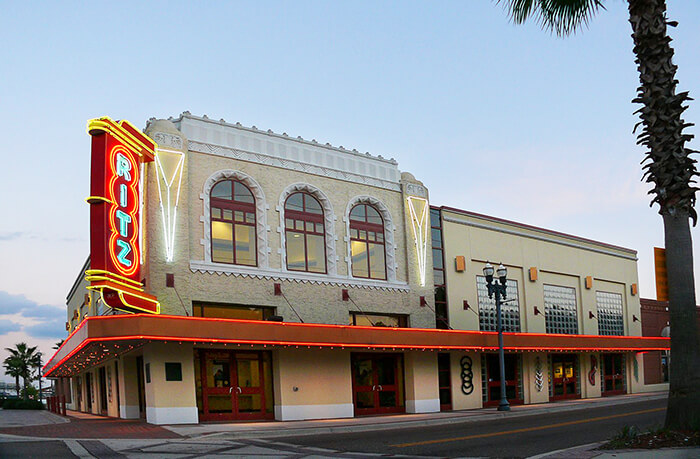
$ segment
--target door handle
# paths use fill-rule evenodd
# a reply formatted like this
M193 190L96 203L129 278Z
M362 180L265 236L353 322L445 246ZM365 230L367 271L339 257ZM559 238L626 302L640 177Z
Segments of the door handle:
M233 387L230 387L229 390L229 395L232 393Z
M376 389L376 385L373 385L372 391L375 391Z
M237 389L238 393L242 393L242 391L241 387L238 386Z
M383 391L383 389L381 385L379 385L379 391Z

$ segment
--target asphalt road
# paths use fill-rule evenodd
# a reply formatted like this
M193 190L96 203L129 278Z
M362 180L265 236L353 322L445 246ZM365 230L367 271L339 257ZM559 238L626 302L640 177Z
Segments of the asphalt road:
M446 457L527 457L543 453L606 440L615 434L625 425L636 425L640 430L662 425L665 417L666 400L662 399L566 412L548 413L539 415L489 421L372 432L291 437L279 438L280 442L343 451L378 453L396 455L414 455Z

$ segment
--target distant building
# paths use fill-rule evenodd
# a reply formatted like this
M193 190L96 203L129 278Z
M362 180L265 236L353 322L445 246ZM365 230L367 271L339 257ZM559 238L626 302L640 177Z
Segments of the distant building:
M245 419L315 419L389 413L415 413L488 406L498 398L494 302L487 297L481 271L487 259L508 266L508 304L504 307L507 393L514 404L642 391L642 352L668 349L668 338L642 338L635 251L456 209L429 206L428 188L411 174L399 170L397 161L302 139L184 113L174 120L150 120L144 133L106 119L92 122L93 148L91 255L69 292L66 329L71 335L43 369L47 377L60 379L59 391L68 396L71 409L125 418L142 418L156 424ZM99 178L106 167L108 179Z

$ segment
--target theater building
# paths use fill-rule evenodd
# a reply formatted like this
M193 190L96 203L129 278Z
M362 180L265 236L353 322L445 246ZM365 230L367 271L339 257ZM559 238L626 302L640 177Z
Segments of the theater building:
M143 134L130 125L105 118L89 122L92 139L91 212L91 254L69 292L65 342L43 369L47 377L59 379L71 409L124 418L142 418L156 424L256 419L297 420L479 408L493 404L499 391L494 303L487 296L481 270L488 259L508 267L508 303L504 306L507 392L511 403L539 403L563 398L596 397L642 390L642 352L668 349L668 338L641 337L636 258L632 250L455 209L430 206L428 188L410 173L400 171L396 160L185 113L176 119L149 121Z

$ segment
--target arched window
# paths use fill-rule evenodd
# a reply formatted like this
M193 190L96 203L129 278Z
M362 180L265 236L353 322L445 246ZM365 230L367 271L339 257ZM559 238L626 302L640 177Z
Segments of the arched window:
M297 192L287 196L284 207L287 269L297 271L305 271L317 273L326 273L326 250L324 220L323 210L318 200L309 194L302 192Z
M212 188L210 197L211 219L211 254L213 262L257 266L256 227L256 220L255 199L249 188L241 182L233 180L224 180L219 182Z
M371 205L361 203L354 206L350 212L351 267L352 266L352 277L387 280L384 222L378 211Z

